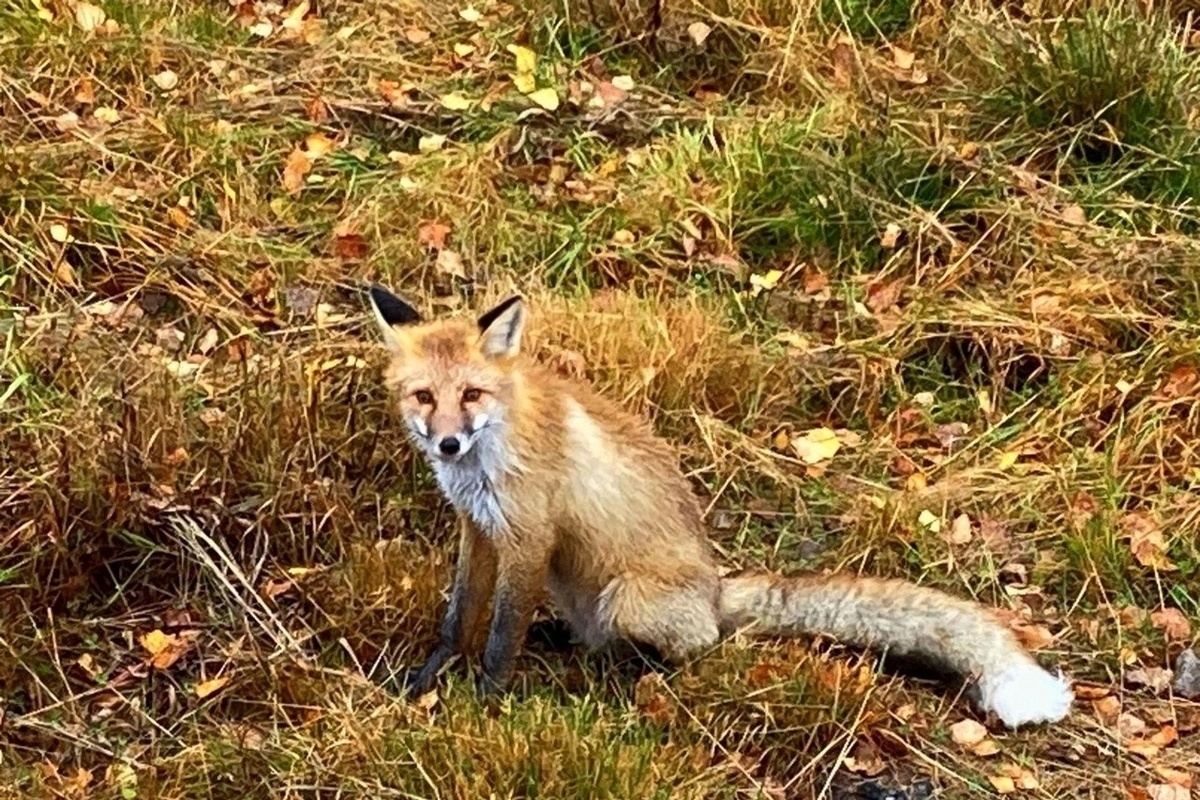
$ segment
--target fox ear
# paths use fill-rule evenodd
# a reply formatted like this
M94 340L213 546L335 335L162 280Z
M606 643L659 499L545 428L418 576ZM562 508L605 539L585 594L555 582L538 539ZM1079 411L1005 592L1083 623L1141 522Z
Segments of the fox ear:
M414 324L421 321L420 314L411 306L380 286L372 285L369 290L369 297L373 313L387 343L393 347L400 343L396 327Z
M514 356L519 352L521 336L525 319L525 315L522 296L514 295L483 314L477 321L481 333L480 346L485 356L492 357Z

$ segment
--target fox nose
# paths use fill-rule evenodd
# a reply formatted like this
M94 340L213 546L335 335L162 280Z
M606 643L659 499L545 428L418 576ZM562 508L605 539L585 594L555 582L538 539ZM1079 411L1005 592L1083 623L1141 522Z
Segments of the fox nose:
M458 453L461 447L459 439L455 436L449 436L442 439L438 445L440 452L446 455L454 455Z

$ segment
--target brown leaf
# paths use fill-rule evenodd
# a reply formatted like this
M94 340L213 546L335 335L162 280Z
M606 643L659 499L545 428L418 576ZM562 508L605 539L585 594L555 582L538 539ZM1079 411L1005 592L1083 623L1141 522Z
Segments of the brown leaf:
M415 27L408 27L403 32L405 37L411 44L422 44L430 40L431 34L429 31Z
M215 693L225 686L230 680L229 675L215 677L197 684L194 691L198 698L203 699Z
M886 769L886 765L881 757L878 749L868 741L859 741L856 745L852 756L846 757L843 761L843 765L848 771L868 777L873 777L880 774Z
M993 739L988 738L969 748L970 752L979 757L988 757L1000 753L1000 748L997 742Z
M418 230L418 242L429 249L439 251L445 248L447 237L451 231L450 227L442 223L434 221L422 225Z
M339 258L345 261L357 261L365 258L369 251L369 246L362 234L354 233L349 233L336 236L334 243L336 252Z
M285 190L292 195L298 194L304 184L305 178L312 168L312 163L308 155L299 147L295 147L288 156L283 170L282 181Z
M1125 674L1125 682L1131 686L1145 686L1149 688L1156 694L1164 692L1171 684L1173 677L1173 671L1158 667L1147 667L1129 670Z
M305 107L305 115L308 120L316 124L322 124L328 121L329 117L328 105L319 97L313 97L306 102Z
M656 672L649 672L641 677L635 686L634 698L636 706L641 713L654 724L664 726L670 723L674 715L673 705L669 698L666 683L662 676Z
M821 294L827 290L829 286L829 279L827 274L817 268L807 267L802 274L802 287L805 294L812 295L817 295Z
M1016 783L1014 779L1007 775L998 775L994 776L990 776L987 778L999 795L1003 795L1012 793L1016 791Z
M866 292L866 305L872 311L877 313L887 310L897 303L901 296L906 281L902 278L889 281L876 281L867 285Z
M148 655L147 663L156 669L163 670L167 669L191 648L192 644L198 633L194 631L190 631L179 634L168 634L156 629L141 636L139 640Z
M1180 786L1186 789L1191 789L1194 784L1194 779L1192 774L1184 770L1167 766L1154 766L1155 772L1165 781L1169 784Z
M1200 373L1194 366L1182 365L1172 370L1164 381L1159 391L1164 398L1171 400L1193 396L1200 387Z
M1163 632L1166 640L1187 640L1191 634L1190 624L1183 612L1176 608L1166 608L1151 612L1150 617L1152 625Z
M1121 701L1115 696L1110 695L1092 701L1092 706L1099 719L1106 724L1110 724L1115 722L1121 710Z
M833 72L834 83L840 87L845 88L850 86L856 69L856 58L852 41L840 36L833 49L831 57Z
M1173 571L1179 569L1166 555L1167 546L1164 535L1155 517L1144 511L1133 511L1121 518L1120 523L1123 530L1123 538L1129 538L1131 551L1138 564L1161 571Z

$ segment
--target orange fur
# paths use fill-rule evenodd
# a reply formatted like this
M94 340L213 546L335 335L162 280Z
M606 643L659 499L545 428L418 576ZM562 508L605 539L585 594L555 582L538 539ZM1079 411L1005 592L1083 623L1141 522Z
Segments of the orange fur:
M419 323L413 310L392 296L374 294L376 312L393 354L386 376L413 439L431 463L442 489L463 520L463 546L441 643L412 681L413 691L424 691L453 654L469 651L487 602L493 603L483 660L485 689L504 687L538 599L545 590L578 639L593 649L621 639L652 645L670 659L681 659L715 643L721 635L743 627L779 634L826 633L845 642L928 659L974 682L976 702L1011 725L1062 718L1072 698L1065 682L1043 671L1004 626L982 606L906 582L844 576L784 578L760 574L722 579L704 533L701 509L670 448L647 424L582 384L563 379L518 354L525 313L518 298L504 302L475 322L458 319ZM456 439L455 452L446 453L445 440Z

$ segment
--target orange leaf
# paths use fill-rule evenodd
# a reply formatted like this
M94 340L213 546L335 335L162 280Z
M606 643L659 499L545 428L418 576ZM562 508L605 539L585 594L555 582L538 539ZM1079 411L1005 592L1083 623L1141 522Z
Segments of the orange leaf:
M298 193L303 186L305 178L312 168L312 162L303 150L297 147L292 150L287 159L283 171L282 182L285 189L288 193L294 195Z
M223 688L230 680L229 675L219 676L197 684L194 691L197 697L202 699L211 695Z
M1166 608L1152 612L1150 618L1154 627L1162 631L1168 640L1184 640L1189 638L1191 631L1190 624L1186 616L1178 608Z

